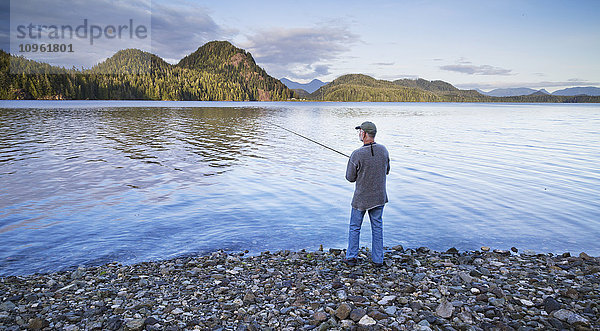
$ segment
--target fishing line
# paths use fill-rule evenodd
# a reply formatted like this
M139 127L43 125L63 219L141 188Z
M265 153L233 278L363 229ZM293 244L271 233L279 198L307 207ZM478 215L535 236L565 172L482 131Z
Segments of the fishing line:
M350 158L350 156L333 148L332 148L312 139L293 131L281 126L271 122L266 122L272 125L282 129L296 135L308 140L321 146L335 152L344 156Z

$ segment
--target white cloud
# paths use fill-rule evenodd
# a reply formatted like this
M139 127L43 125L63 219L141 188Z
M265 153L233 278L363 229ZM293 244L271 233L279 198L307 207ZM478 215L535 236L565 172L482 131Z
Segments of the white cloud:
M181 4L175 1L167 5L153 4L152 11L152 48L154 53L174 63L194 51L199 47L210 41L228 39L238 32L234 29L230 29L224 28L217 24L209 14L209 10L203 7L186 2Z
M481 65L459 64L449 65L440 66L440 69L444 70L449 71L457 72L472 75L510 75L513 70L496 67L489 65ZM463 63L469 63L468 61Z
M392 66L396 63L392 62L375 62L377 63L372 63L373 65L378 66Z
M337 59L343 54L350 50L350 46L360 40L359 36L353 33L345 26L322 26L308 28L275 28L267 30L262 30L252 35L247 35L247 41L239 45L251 52L258 63L265 66L271 75L278 77L303 78L313 78L329 74L330 62Z

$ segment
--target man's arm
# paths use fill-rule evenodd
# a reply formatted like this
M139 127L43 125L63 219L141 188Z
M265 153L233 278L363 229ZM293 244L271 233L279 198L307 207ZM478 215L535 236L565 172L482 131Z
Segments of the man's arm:
M389 175L390 169L390 160L388 156L387 163L387 170L386 175Z
M346 175L346 179L350 182L355 182L357 178L357 170L358 166L353 162L352 157L351 157L348 162L347 166Z

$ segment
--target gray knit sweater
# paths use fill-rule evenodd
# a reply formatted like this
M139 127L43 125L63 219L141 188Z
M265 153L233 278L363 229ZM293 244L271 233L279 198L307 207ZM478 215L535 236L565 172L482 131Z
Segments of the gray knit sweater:
M382 145L375 143L365 145L355 150L351 155L347 166L346 175L346 179L351 182L356 182L352 205L353 208L363 211L371 209L375 207L381 206L388 202L386 190L386 175L389 174L390 166L389 154L386 148Z

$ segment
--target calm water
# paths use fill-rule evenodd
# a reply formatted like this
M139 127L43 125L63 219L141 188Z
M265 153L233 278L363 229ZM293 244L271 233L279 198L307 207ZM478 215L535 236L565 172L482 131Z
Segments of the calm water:
M1 102L0 112L0 275L24 274L61 270L71 266L99 264L111 261L127 263L168 258L220 249L257 251L327 247L345 248L353 185L344 180L346 158L270 124L275 122L347 153L360 146L354 127L365 120L375 121L379 129L377 141L387 146L392 159L388 188L389 202L384 211L384 243L412 247L476 249L483 245L506 249L512 246L543 252L584 252L600 256L600 105L305 103L95 102ZM370 246L370 227L365 221L360 244Z

